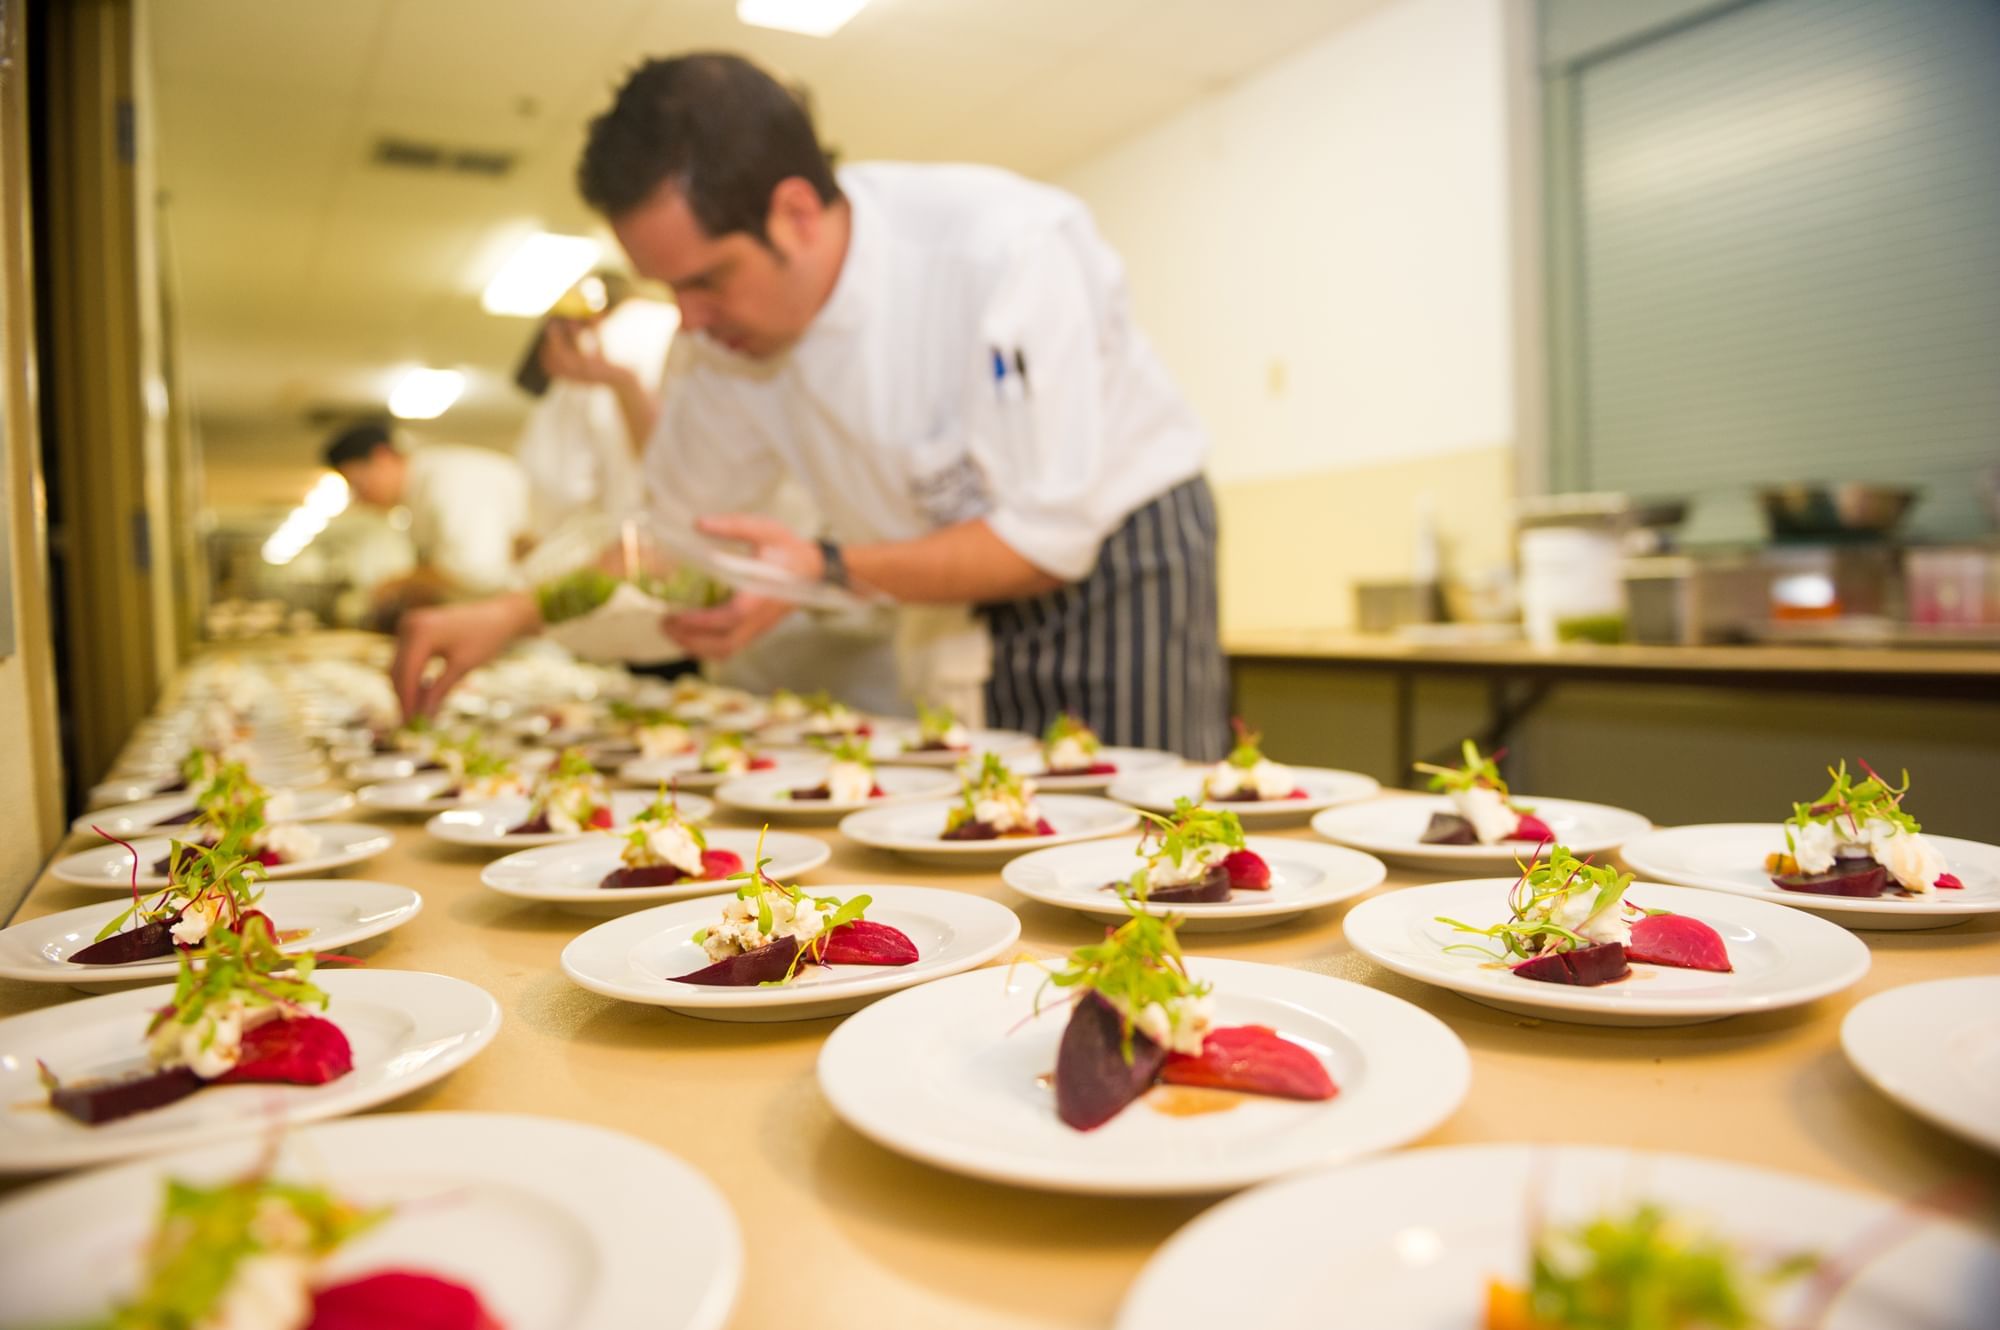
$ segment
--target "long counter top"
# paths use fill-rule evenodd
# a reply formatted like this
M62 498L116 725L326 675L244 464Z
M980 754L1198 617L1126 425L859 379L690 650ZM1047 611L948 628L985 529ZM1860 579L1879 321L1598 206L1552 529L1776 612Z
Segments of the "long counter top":
M729 1196L746 1236L749 1263L735 1327L776 1327L806 1318L818 1329L937 1326L963 1330L1106 1327L1147 1257L1210 1199L1122 1200L1052 1195L975 1181L907 1160L864 1139L836 1119L815 1084L815 1058L838 1018L769 1025L712 1023L599 996L574 987L557 968L562 947L595 920L491 893L477 879L487 857L435 842L414 821L398 824L392 849L349 874L410 885L426 898L422 914L366 954L369 966L434 971L478 983L501 1002L505 1022L491 1048L447 1079L382 1111L479 1110L546 1115L615 1128L664 1146L698 1167ZM1670 1029L1601 1029L1506 1014L1378 969L1347 948L1338 907L1256 932L1191 935L1190 951L1334 974L1400 996L1442 1018L1470 1047L1474 1075L1467 1103L1421 1144L1540 1141L1617 1144L1722 1157L1903 1198L1931 1192L1947 1182L1979 1179L2000 1195L2000 1161L1908 1115L1867 1086L1839 1053L1838 1024L1858 1000L1918 980L2000 972L2000 915L1935 931L1867 934L1874 968L1857 987L1801 1009ZM1004 902L1020 915L1026 952L1053 957L1100 934L1084 917L1016 898L992 872L922 868L820 830L834 856L807 884L911 883L971 892ZM104 893L42 880L24 903L23 919L104 900ZM0 1016L82 999L71 989L0 981ZM1430 878L1393 869L1383 892ZM672 1244L672 1215L661 1215L660 1242Z

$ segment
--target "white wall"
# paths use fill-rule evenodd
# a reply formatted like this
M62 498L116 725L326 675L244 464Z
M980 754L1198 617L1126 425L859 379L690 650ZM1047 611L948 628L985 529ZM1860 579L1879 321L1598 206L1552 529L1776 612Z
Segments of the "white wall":
M1514 441L1515 422L1505 0L1394 0L1317 44L1069 172L1060 182L1090 203L1106 236L1126 258L1140 320L1216 438L1211 475L1221 483L1389 463Z

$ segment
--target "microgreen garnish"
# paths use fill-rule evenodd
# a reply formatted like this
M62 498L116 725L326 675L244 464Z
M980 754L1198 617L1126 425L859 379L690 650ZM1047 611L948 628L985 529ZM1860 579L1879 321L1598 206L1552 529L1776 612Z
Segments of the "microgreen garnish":
M1555 915L1571 897L1588 891L1595 894L1583 924L1618 909L1633 877L1579 858L1562 845L1549 848L1547 858L1526 866L1509 893L1510 919L1483 929L1440 915L1435 920L1460 931L1494 939L1503 944L1501 953L1472 943L1447 945L1446 952L1463 951L1502 960L1514 955L1524 959L1554 951L1564 951L1593 945L1585 936L1556 921Z
M197 948L180 953L178 977L172 1003L157 1013L148 1029L148 1036L171 1022L193 1027L214 1007L238 1001L246 1008L317 1006L324 1011L329 1001L327 994L309 980L320 958L313 953L283 954L269 919L260 913L245 913L237 928L214 927Z
M1079 744L1087 754L1095 755L1101 748L1101 742L1095 732L1078 717L1071 712L1063 712L1049 724L1044 733L1042 742L1045 748L1051 749L1065 740L1072 740Z
M267 874L262 862L217 848L177 841L170 842L168 886L149 898L142 897L137 885L138 854L131 844L118 840L133 857L132 907L107 923L93 939L100 942L122 930L128 922L136 926L167 918L197 906L210 906L217 926L234 928L245 911L253 907L262 895L259 885Z
M1143 823L1139 849L1149 862L1132 875L1129 884L1132 891L1143 899L1149 887L1149 870L1164 860L1178 868L1186 859L1207 847L1219 845L1233 850L1244 848L1245 842L1240 820L1233 811L1202 807L1185 798L1178 798L1171 815L1165 816L1139 810ZM1149 850L1148 843L1156 839L1158 843Z
M1414 770L1429 774L1428 788L1433 791L1455 793L1477 788L1488 788L1497 791L1504 800L1509 791L1497 765L1505 750L1498 750L1490 756L1482 756L1473 740L1467 739L1462 743L1463 766L1448 767L1422 762L1414 764Z
M831 760L860 764L872 772L874 765L869 744L866 740L856 736L819 736L811 740L812 745L828 755Z
M823 916L824 922L814 938L803 944L780 979L764 981L760 986L781 986L793 979L803 961L817 954L825 938L842 925L862 918L873 899L866 895L855 895L843 902L833 897L810 897L795 885L782 883L766 874L765 866L772 861L762 852L768 825L760 829L751 867L730 876L727 881L741 882L735 893L736 898L754 904L758 933L769 940L777 927L773 899L784 899L792 905L794 918L808 910ZM703 929L692 936L697 945L705 941L709 930Z
M1094 990L1120 1014L1121 1052L1128 1066L1133 1058L1134 1014L1155 1003L1170 1011L1176 1002L1206 995L1213 986L1189 977L1177 935L1180 916L1156 917L1145 912L1140 902L1121 893L1121 897L1131 917L1107 934L1102 942L1082 946L1071 952L1063 969L1048 974L1043 985L1071 991L1073 997ZM1037 1015L1044 1008L1039 992L1035 1004Z
M1785 823L1788 849L1797 852L1793 833L1817 822L1844 826L1848 835L1858 838L1869 821L1878 819L1897 828L1901 832L1913 835L1922 831L1919 823L1899 805L1911 785L1907 770L1903 771L1901 786L1890 786L1869 764L1859 762L1866 778L1856 783L1843 760L1837 768L1827 768L1834 781L1825 794L1811 803L1794 803L1794 815Z
M707 843L699 827L683 819L678 809L676 794L663 782L659 787L656 798L634 816L632 825L625 837L628 847L642 853L648 850L650 833L660 824L668 826L679 825L688 833L698 849L706 851Z
M1249 728L1240 717L1233 717L1230 723L1237 737L1237 743L1225 760L1227 765L1247 770L1254 768L1265 759L1260 747L1261 732Z
M961 803L947 814L946 832L977 820L977 804L982 800L1024 805L1030 794L1022 778L1011 771L997 753L987 751L982 757L976 770L967 769L962 777Z
M729 731L715 733L706 740L701 751L700 764L705 770L716 771L725 769L736 753L748 753L748 737L740 732Z
M687 722L676 713L668 709L642 706L622 700L614 700L609 705L609 713L615 721L634 729L658 727L668 725L686 726Z
M949 707L935 707L920 701L917 705L920 743L941 743L953 728L960 724L958 716Z

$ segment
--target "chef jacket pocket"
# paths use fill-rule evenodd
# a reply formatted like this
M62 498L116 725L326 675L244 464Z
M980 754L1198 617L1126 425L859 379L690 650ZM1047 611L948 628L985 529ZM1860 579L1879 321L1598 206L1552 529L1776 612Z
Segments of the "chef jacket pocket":
M907 481L911 499L934 525L945 526L982 516L992 509L992 498L985 474L966 447L963 435L951 430L937 432L907 447Z

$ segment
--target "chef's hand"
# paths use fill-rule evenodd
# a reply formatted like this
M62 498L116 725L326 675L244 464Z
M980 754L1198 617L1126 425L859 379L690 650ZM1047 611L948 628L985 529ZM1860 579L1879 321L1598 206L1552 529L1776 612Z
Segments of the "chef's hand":
M468 671L494 658L512 642L540 627L540 613L531 594L514 592L476 601L410 611L401 621L391 676L405 718L433 715L446 695ZM443 666L430 679L425 676L433 659Z
M566 319L552 319L548 324L538 351L541 366L552 378L584 383L616 385L633 374L631 370L604 357L590 324Z
M740 591L719 607L681 612L667 617L662 625L667 634L691 655L704 660L722 660L734 655L792 613L795 607L786 602ZM818 545L794 533L780 521L753 515L723 515L698 519L697 529L708 536L747 544L752 557L816 581L825 565Z

